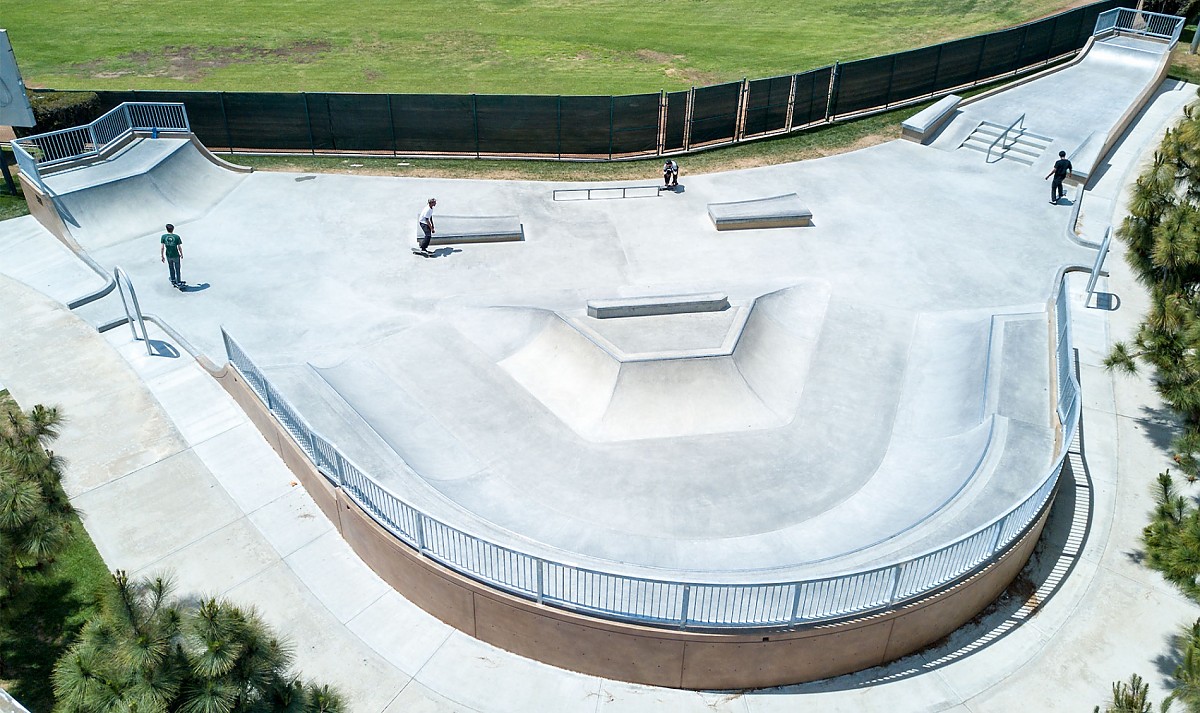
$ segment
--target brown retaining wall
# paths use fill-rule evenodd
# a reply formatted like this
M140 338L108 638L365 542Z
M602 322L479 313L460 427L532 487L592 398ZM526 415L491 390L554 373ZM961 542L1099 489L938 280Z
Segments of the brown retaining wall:
M322 475L231 365L213 374L240 405L357 554L383 579L408 599L456 629L511 652L571 670L629 682L686 689L746 689L805 682L865 669L905 656L945 637L987 607L1020 572L1036 545L1049 512L1049 505L1035 524L1003 557L972 577L939 594L886 613L801 630L752 634L686 632L609 621L539 604L486 586L424 557L382 527Z

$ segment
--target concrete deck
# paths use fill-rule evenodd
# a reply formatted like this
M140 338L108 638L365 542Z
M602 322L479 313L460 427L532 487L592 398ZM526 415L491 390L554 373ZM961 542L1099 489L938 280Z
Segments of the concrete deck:
M796 688L728 696L656 690L565 673L505 654L449 630L411 607L370 574L335 537L232 404L186 359L151 358L120 329L101 338L53 302L10 280L0 280L0 324L12 338L0 350L0 378L22 402L58 402L77 418L59 449L74 461L68 484L109 564L141 572L173 566L186 586L214 589L255 603L301 643L301 666L350 690L356 710L405 710L656 709L778 710L814 704L833 710L1007 710L1017 701L1049 709L1102 701L1110 681L1136 670L1149 675L1175 627L1195 616L1195 608L1126 556L1145 515L1129 502L1147 502L1145 482L1163 466L1161 408L1144 386L1111 380L1098 366L1114 328L1129 331L1139 293L1114 251L1109 262L1115 288L1128 298L1116 315L1083 309L1080 284L1076 288L1090 479L1055 508L1059 535L1081 501L1092 507L1093 526L1082 544L1051 536L1030 575L1053 591L1055 566L1076 570L1031 620L1016 602L1006 603L940 648L879 670ZM855 231L851 217L871 210L835 193L868 164L876 175L898 157L887 148L790 167L745 172L751 187L760 175L809 177L844 217L838 240L813 240L805 255L764 239L759 255L720 255L744 281L730 296L751 294L763 284L746 276L770 254L781 253L801 280L819 275L846 314L909 325L910 334L926 319L928 338L897 343L939 345L939 330L972 334L970 315L1003 307L1020 316L1039 283L1025 271L1041 272L1042 298L1048 290L1055 261L1089 255L1062 235L1066 211L1036 199L1049 188L1029 171L1001 165L969 168L943 156L925 189L948 187L975 220L948 218L954 234L934 238L930 248L917 228L882 221ZM146 265L135 279L152 310L184 325L202 325L238 299L261 298L256 314L238 317L255 354L271 355L280 373L307 368L301 355L318 354L330 368L373 347L363 324L357 345L328 344L333 335L298 331L280 346L265 337L271 321L288 312L230 260L220 286L187 295L158 288L160 265ZM84 274L72 285L49 265L69 263L54 240L25 218L0 225L3 269L62 299L89 291L97 279ZM621 290L643 291L653 266L673 277L685 270L658 254L691 246L667 238L665 247L633 234L617 238L622 250L649 263L598 261L591 272L572 262L584 287L545 301L552 306L575 305L600 278L627 272ZM471 272L485 297L500 282L489 273L508 261L498 248L523 246L480 246L493 263L490 267L472 249L438 262L435 275L420 274L401 253L395 267L419 285L401 291L446 285L441 302L480 309L465 279L455 282L451 270ZM1119 148L1097 190L1116 199L1114 188L1192 92L1160 93L1141 126ZM103 262L116 261L129 270L158 249L135 237L93 253ZM346 296L327 304L312 298L325 327L352 317L370 322L379 310L347 311ZM188 271L222 242L199 221L190 232ZM740 174L689 178L687 192L736 192ZM915 407L882 437L909 442L909 428L925 427L925 411ZM996 198L1010 212L1007 221L969 201L1011 190L1023 199ZM958 401L940 388L945 401L915 400L959 427L967 415L940 407ZM947 268L965 257L982 268L973 285ZM301 255L316 242L298 233L277 243ZM593 258L611 253L602 241L574 243ZM884 228L908 242L886 250L884 236L860 235ZM1009 264L990 258L999 242L1017 257ZM83 429L101 413L109 426L104 435ZM1095 648L1115 652L1100 662L1079 654ZM715 262L697 231L699 262ZM883 184L901 191L904 175L883 176ZM467 188L448 181L438 200ZM438 315L460 332L454 315L439 306ZM323 276L307 287L336 293ZM939 315L937 297L945 297L954 313ZM132 502L156 502L156 509L129 510ZM617 222L613 214L601 212L590 222ZM220 301L186 302L227 291ZM282 278L259 270L270 288ZM807 273L796 268L806 256L815 266ZM918 211L934 209L912 193ZM886 299L900 306L895 311L877 308ZM249 243L251 259L267 249ZM337 264L336 249L318 255ZM440 324L412 312L406 319ZM363 285L386 302L379 287ZM210 337L194 337L211 350Z

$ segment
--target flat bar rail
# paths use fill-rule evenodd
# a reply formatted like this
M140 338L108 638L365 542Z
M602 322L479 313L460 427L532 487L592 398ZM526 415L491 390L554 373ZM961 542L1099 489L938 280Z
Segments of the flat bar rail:
M661 186L646 186L641 186L556 189L552 192L552 200L559 201L606 200L616 199L658 197L662 190L670 190Z
M1050 311L1056 327L1054 350L1057 380L1056 410L1065 434L1061 450L1041 482L1004 514L951 543L896 564L812 580L742 584L689 582L634 577L584 568L535 556L479 538L423 513L386 488L308 425L225 330L221 331L228 359L330 483L340 488L381 526L418 552L474 580L530 600L602 618L686 630L782 630L859 617L891 609L944 590L988 566L1026 534L1051 504L1080 413L1079 387L1073 370L1068 293L1065 279L1061 279Z
M1003 140L1006 140L1010 132L1019 125L1023 128L1023 124L1026 114L1023 113L998 136L989 145L987 152L987 156L985 160L990 163L993 148ZM1007 150L1010 146L1002 146L1001 151Z
M40 169L79 160L100 156L110 147L137 131L150 131L191 132L190 125L184 104L160 102L124 102L86 125L14 139L11 143L20 169L42 188Z

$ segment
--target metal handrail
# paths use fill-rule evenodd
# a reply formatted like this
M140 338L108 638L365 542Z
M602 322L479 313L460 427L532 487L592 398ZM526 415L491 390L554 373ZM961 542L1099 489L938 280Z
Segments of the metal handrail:
M1057 412L1065 433L1062 449L1044 479L1015 507L951 543L896 564L812 580L749 584L726 584L664 580L626 576L571 565L520 552L466 533L416 509L369 475L309 425L266 378L235 341L222 329L227 355L232 364L328 480L343 491L384 528L417 551L466 576L533 601L604 618L691 630L750 629L783 629L862 616L894 608L945 589L989 565L1032 527L1049 505L1080 416L1079 386L1073 371L1068 293L1065 278L1060 277L1053 313L1056 324Z
M1110 225L1106 230L1105 234L1098 252L1087 283L1086 292L1089 298L1094 292L1096 283L1100 275L1105 259L1110 247L1112 230Z
M1018 119L1011 124L989 145L985 161L989 163L991 162L991 154L992 150L1001 139L1005 139L1012 130L1013 130L1019 123L1024 130L1023 122L1026 115L1023 112L1018 118ZM1007 150L1008 146L1001 150Z
M137 328L140 327L142 335L141 339L145 344L148 356L154 356L148 337L139 303L131 280L125 271L118 266L114 268L113 275L118 289L125 313L129 323L134 340L138 340ZM126 287L129 294L129 300L126 299ZM131 312L129 303L131 300L133 308Z

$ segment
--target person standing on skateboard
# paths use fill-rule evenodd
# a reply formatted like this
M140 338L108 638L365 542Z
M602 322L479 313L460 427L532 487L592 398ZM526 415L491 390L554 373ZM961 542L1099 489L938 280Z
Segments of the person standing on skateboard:
M418 240L419 248L419 252L427 257L432 255L428 250L428 246L435 231L433 216L433 210L437 202L435 198L429 198L426 207L419 213L418 222L421 233Z
M183 291L185 284L181 278L182 240L180 236L176 235L172 224L166 224L166 233L160 237L160 259L168 265L171 285Z

